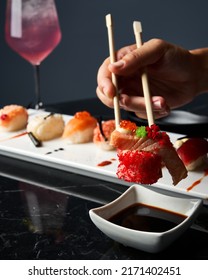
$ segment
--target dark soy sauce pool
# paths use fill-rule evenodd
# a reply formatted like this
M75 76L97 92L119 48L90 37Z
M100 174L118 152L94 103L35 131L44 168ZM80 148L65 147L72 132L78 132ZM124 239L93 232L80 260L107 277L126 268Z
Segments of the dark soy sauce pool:
M140 231L157 232L161 232L169 230L177 225L187 218L185 215L173 212L152 206L147 205L138 203L130 206L111 217L109 221L120 226Z

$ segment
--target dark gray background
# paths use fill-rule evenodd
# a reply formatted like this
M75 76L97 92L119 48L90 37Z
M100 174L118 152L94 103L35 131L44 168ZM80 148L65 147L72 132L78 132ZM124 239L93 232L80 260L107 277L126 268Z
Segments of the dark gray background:
M126 45L134 43L134 37L132 27L133 20L138 20L142 22L143 30L143 39L147 40L154 37L162 38L173 43L178 44L188 49L208 46L208 0L202 0L131 0L56 0L57 10L58 10L62 32L62 40L60 44L49 57L44 60L41 66L41 85L43 100L46 103L51 103L95 97L96 81L97 70L102 61L108 54L107 32L105 24L105 15L111 13L114 20L114 25L116 48ZM4 32L5 10L6 0L0 0L0 106L13 103L25 105L33 101L34 93L34 89L33 70L31 65L14 52L6 45L4 37Z

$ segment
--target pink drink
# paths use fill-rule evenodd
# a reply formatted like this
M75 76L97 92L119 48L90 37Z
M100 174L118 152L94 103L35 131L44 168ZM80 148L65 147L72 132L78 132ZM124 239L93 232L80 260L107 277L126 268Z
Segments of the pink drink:
M61 33L59 25L58 19L56 11L51 5L50 7L51 1L46 0L42 1L44 6L45 7L38 8L37 6L37 10L31 14L30 14L30 6L28 7L27 1L22 0L20 27L21 31L21 36L12 36L11 33L11 0L7 4L6 16L5 33L6 41L11 48L21 56L28 61L33 65L39 65L53 50L59 43L61 39ZM35 1L38 2L38 0Z

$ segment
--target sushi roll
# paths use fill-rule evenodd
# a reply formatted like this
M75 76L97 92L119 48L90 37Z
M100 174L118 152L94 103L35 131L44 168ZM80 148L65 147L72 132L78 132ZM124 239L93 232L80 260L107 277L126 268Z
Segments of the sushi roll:
M120 165L118 166L121 170L117 173L119 177L128 180L128 176L124 174L122 175L123 172L128 169L128 173L134 173L134 179L138 183L152 184L152 182L156 182L160 175L159 169L160 169L165 165L169 172L172 177L173 185L177 184L183 179L187 176L187 171L183 163L172 144L167 133L161 132L158 126L154 124L150 127L140 126L142 127L137 127L136 124L129 121L121 121L120 128L114 131L111 135L111 144L130 158L132 157L134 160L130 162L129 167L126 163L125 157L118 154L119 162ZM154 180L152 180L152 173L154 173L154 168L155 170ZM125 165L124 171L119 167ZM155 166L151 164L151 160L153 163L155 159ZM145 183L143 179L142 179L145 174ZM149 164L149 173L147 167ZM151 153L152 157L148 154ZM126 155L125 152L129 152ZM146 152L144 153L138 153L140 152ZM161 157L161 161L159 160Z
M62 115L58 114L50 114L46 115L40 115L36 116L30 120L27 126L27 131L28 133L32 133L35 137L37 139L40 141L46 141L61 137L62 133L63 133L65 124Z
M22 106L18 105L7 105L0 109L0 131L4 132L8 132L17 131L26 128L27 123L28 119L28 114L27 109Z
M176 149L179 156L185 165L186 169L190 171L194 170L201 166L205 163L207 159L208 147L208 142L206 139L202 138L182 138L184 139L177 140L175 144Z
M91 142L93 141L93 134L94 130L97 125L97 121L89 112L85 111L80 111L82 112L77 112L73 117L73 118L69 120L65 127L62 137L68 140L72 143L77 144Z
M126 181L134 183L147 184L151 184L155 183L159 180L158 179L162 177L162 170L161 172L162 161L161 157L157 154L145 151L131 150L133 151L127 150L129 151L122 151L118 152L119 166L118 164L117 173L118 178L122 179Z
M107 121L99 121L99 122L94 130L93 137L93 141L95 145L99 148L103 150L113 150L116 148L110 144L111 133L115 130L115 121L113 120L109 120Z

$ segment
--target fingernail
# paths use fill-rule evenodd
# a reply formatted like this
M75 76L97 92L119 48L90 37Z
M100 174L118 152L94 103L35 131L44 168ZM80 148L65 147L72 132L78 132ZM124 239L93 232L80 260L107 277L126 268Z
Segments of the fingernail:
M120 61L117 61L111 64L115 67L118 68L122 68L124 66L125 62L122 60L118 60Z
M153 101L153 106L155 110L161 110L162 108L161 102L158 100L154 102Z

